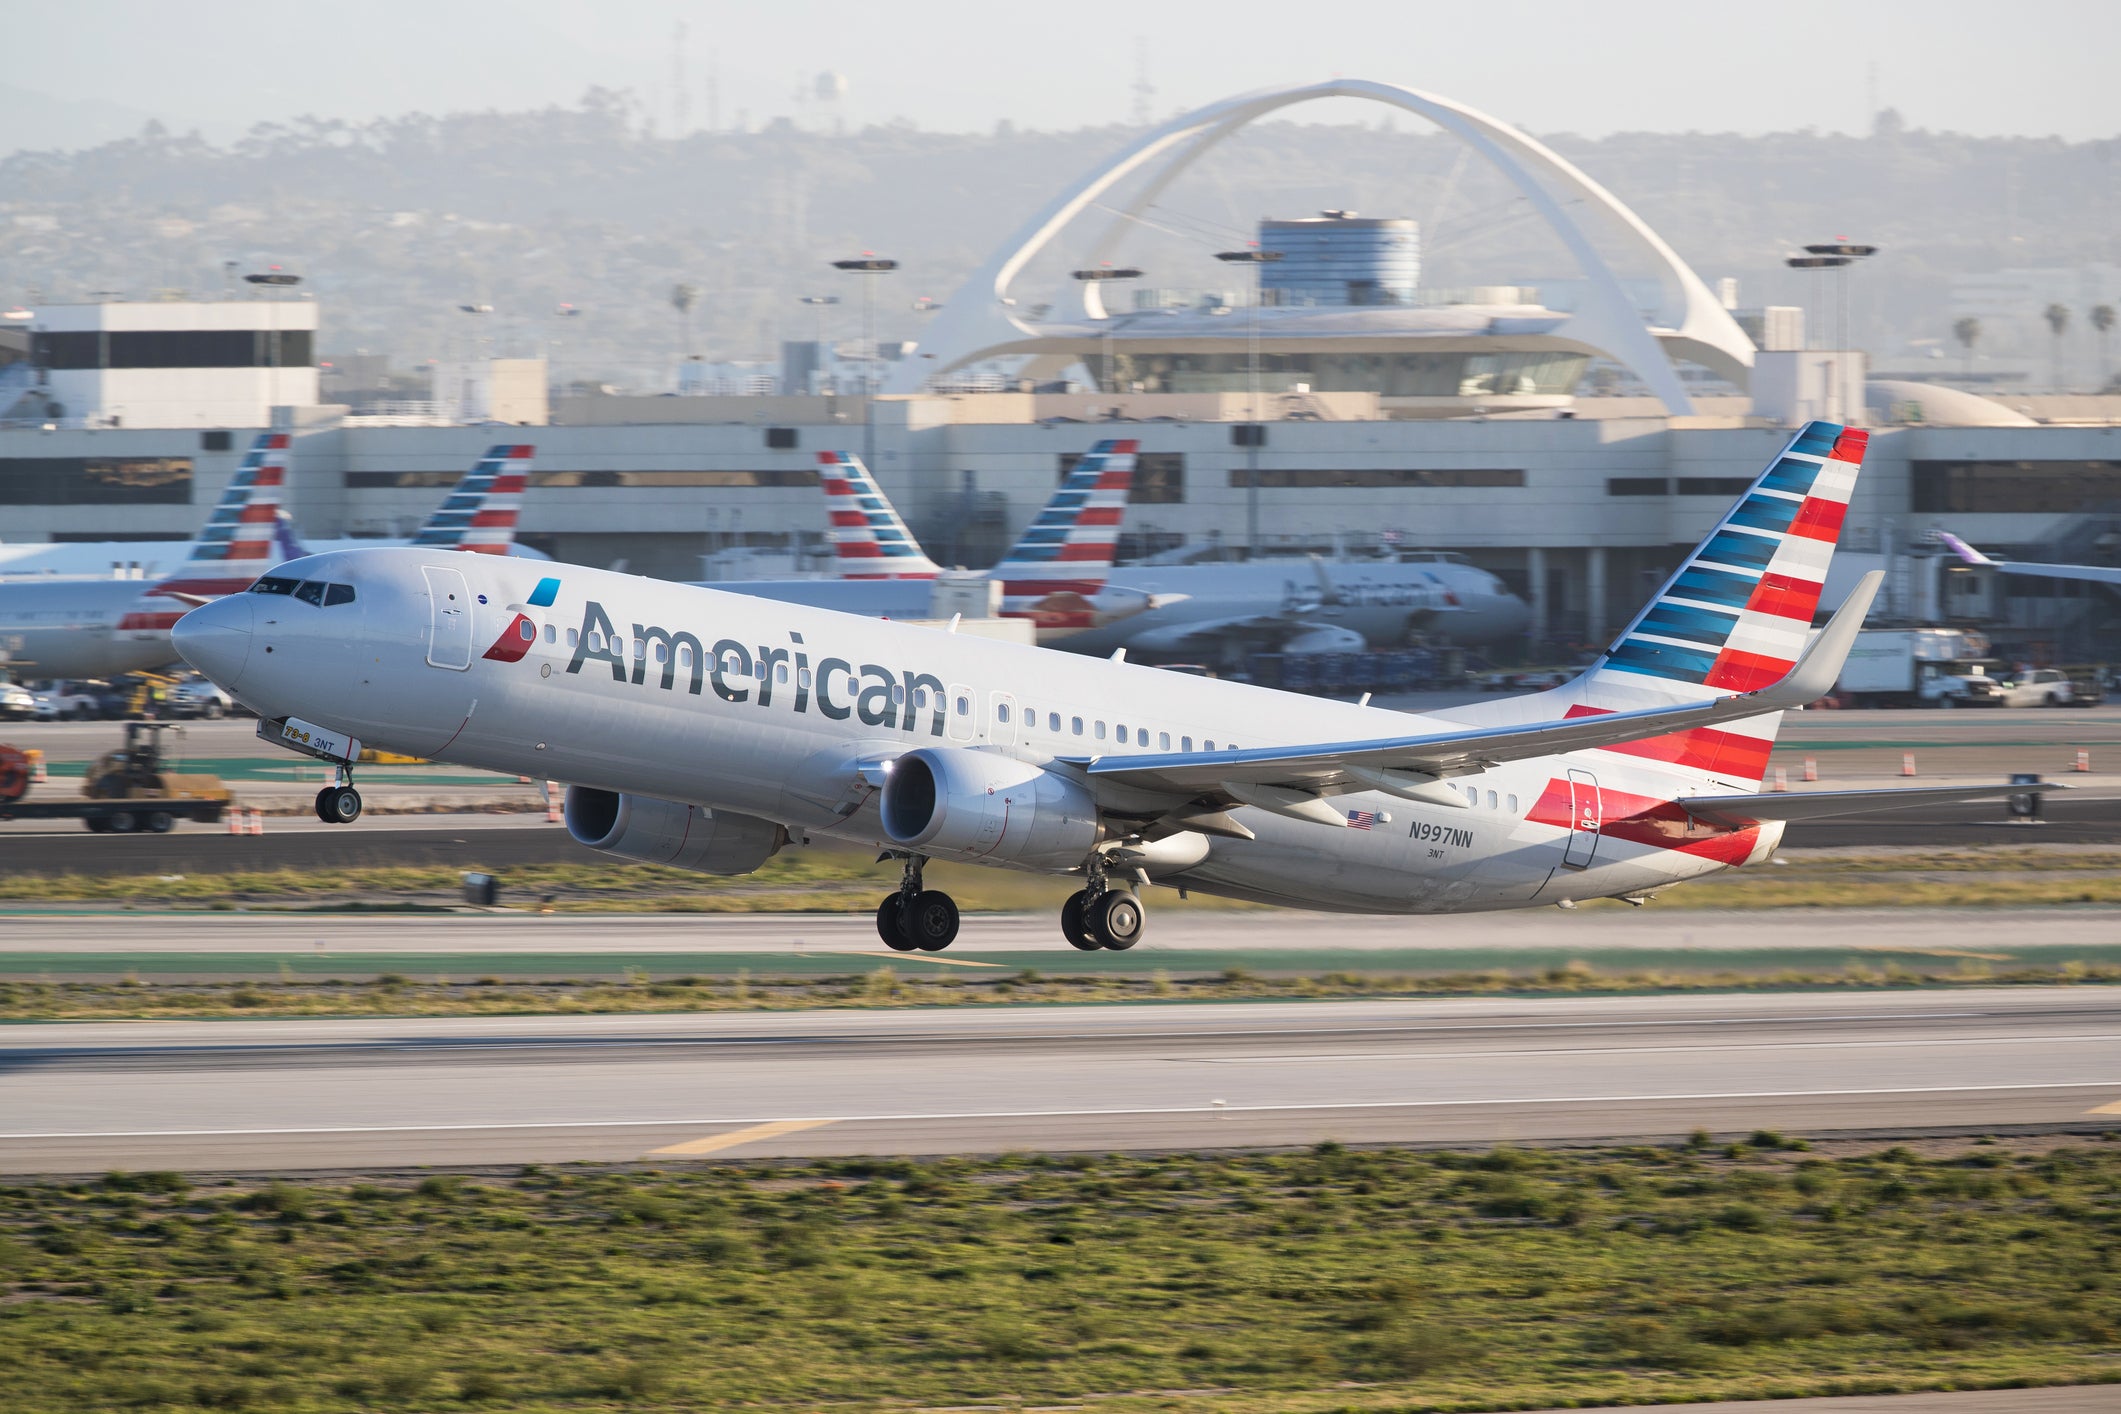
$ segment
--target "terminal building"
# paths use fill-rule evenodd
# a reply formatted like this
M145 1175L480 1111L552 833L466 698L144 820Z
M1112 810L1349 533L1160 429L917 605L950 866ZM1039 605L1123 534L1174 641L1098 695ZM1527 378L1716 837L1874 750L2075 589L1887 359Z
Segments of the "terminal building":
M1866 387L1860 354L1804 348L1787 310L1741 319L1613 195L1526 136L1448 100L1387 85L1345 80L1229 99L1155 129L1058 194L965 281L871 399L835 392L656 397L509 396L411 417L317 402L315 303L113 304L33 311L30 333L0 328L0 540L186 539L234 470L254 427L295 432L287 502L305 536L402 536L493 439L495 424L544 421L520 521L523 540L557 559L674 578L701 578L704 557L744 550L791 558L823 544L826 519L814 472L818 451L861 453L937 561L988 565L1040 508L1072 460L1121 428L1142 447L1122 550L1143 554L1457 553L1499 574L1534 605L1532 657L1545 660L1600 641L1624 622L1806 417L1825 416L1875 429L1829 596L1869 567L1888 571L1879 621L1981 625L2002 645L2070 661L2121 651L2111 589L1956 571L1930 545L1930 531L1947 528L2000 557L2100 562L2121 545L2121 400L1990 398L1908 382ZM1116 258L1125 216L1101 204L1121 171L1158 183L1245 121L1325 95L1366 98L1422 114L1500 162L1583 265L1563 309L1518 286L1435 292L1420 285L1419 230L1411 220L1339 212L1262 224L1247 288L1216 300L1147 298L1109 311L1100 281L1079 282L1080 310L1041 320L1018 282L1033 253L1051 244L1085 268ZM143 369L117 362L120 334L241 334L252 362ZM1661 301L1647 307L1640 276L1623 279L1569 213L1596 202ZM1625 370L1626 395L1587 393L1591 366ZM178 393L152 400L137 375L167 373ZM232 402L206 398L209 376L246 390ZM1113 225L1069 235L1085 214Z

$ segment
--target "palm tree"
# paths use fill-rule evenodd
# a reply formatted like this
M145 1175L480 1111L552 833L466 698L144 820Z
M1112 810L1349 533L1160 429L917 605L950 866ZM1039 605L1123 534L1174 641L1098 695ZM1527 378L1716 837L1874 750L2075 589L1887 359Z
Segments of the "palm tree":
M2093 307L2088 314L2089 321L2098 336L2100 381L2102 390L2109 382L2108 337L2116 322L2116 310L2111 304L2101 304Z
M2052 337L2051 382L2056 391L2062 391L2062 339L2069 325L2070 311L2060 303L2051 303L2042 311L2042 316L2050 328Z
M1965 376L1970 380L1975 347L1982 333L1982 326L1978 318L1966 316L1955 321L1952 327L1953 338L1962 346L1964 353Z
M680 283L673 286L669 296L670 302L679 315L681 326L681 359L687 356L691 348L690 315L701 292L698 286L687 283Z

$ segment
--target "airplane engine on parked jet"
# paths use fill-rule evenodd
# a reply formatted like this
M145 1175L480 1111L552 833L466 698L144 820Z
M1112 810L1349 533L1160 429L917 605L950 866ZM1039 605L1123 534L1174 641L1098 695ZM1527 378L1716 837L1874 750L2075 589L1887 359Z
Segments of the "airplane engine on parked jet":
M1286 654L1347 653L1363 651L1368 645L1362 635L1354 630L1334 625L1314 625L1292 635L1280 645L1280 651Z
M1079 866L1102 835L1095 799L1085 785L1064 776L1006 756L967 748L922 748L896 758L881 794L880 811L885 833L897 844L930 855L1057 869Z
M640 796L570 785L565 796L564 817L569 834L584 846L634 862L664 865L715 875L739 875L756 870L789 841L783 826L755 817Z

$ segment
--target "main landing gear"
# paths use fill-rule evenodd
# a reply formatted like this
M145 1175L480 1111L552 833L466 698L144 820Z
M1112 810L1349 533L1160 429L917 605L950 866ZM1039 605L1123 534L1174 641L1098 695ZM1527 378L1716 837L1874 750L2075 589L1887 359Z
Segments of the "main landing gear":
M350 766L340 766L337 771L335 782L319 791L315 799L315 813L320 820L329 824L350 824L359 818L363 807L362 798L353 784Z
M1145 928L1145 911L1136 893L1107 881L1102 856L1094 853L1086 864L1088 887L1068 897L1062 908L1061 925L1064 936L1077 950L1128 950L1140 941Z
M959 909L949 894L923 888L922 875L925 858L910 854L904 858L904 872L899 890L880 901L875 918L881 940L894 951L940 951L948 947L959 931Z

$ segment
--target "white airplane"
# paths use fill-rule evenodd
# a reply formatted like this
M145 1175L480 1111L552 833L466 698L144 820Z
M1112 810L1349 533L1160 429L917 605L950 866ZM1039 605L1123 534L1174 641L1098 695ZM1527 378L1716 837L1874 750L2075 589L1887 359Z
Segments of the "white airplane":
M1950 532L1934 531L1934 535L1960 559L1970 566L1993 569L2002 573L2077 580L2121 586L2121 567L2060 564L1993 560Z
M0 582L0 661L25 677L73 680L107 678L156 669L176 661L169 630L188 609L215 597L242 592L274 564L309 553L294 540L282 507L291 440L287 433L259 435L175 574L158 581L44 578ZM500 445L480 459L407 544L419 548L506 555L512 545L532 447Z
M1817 422L1805 427L1601 659L1579 678L1550 692L1428 715L1408 715L602 571L393 549L338 552L285 564L252 588L188 613L174 634L183 657L259 713L264 737L339 766L339 782L319 792L318 814L345 823L361 811L350 771L364 741L399 753L569 782L564 814L575 840L618 858L719 874L748 873L789 845L826 837L880 848L904 860L902 886L878 905L879 936L894 950L946 948L959 930L956 904L922 880L931 857L1079 877L1060 922L1073 947L1127 949L1144 933L1139 886L1158 884L1308 909L1409 914L1501 909L1615 896L1639 901L1662 887L1770 855L1787 820L2024 791L2012 786L1776 795L1758 790L1781 713L1829 691L1881 580L1869 573L1808 648L1810 625L1866 443L1866 433Z

